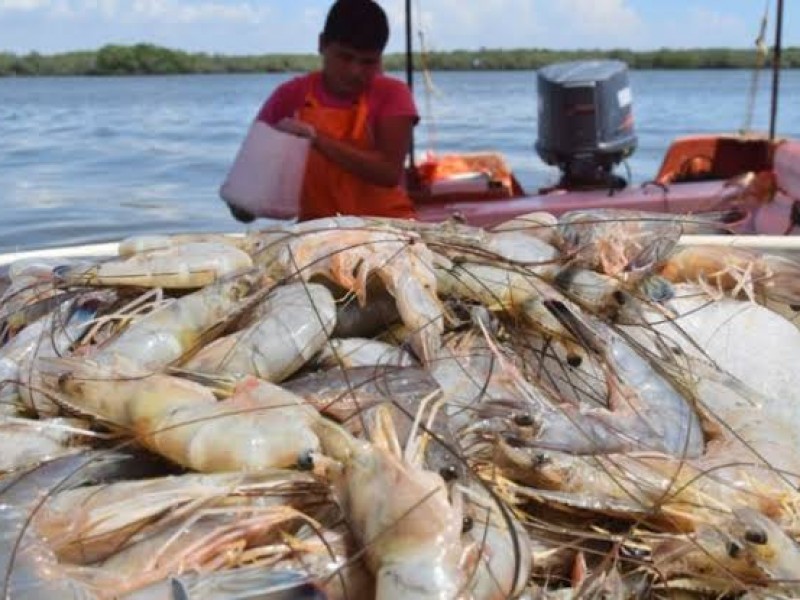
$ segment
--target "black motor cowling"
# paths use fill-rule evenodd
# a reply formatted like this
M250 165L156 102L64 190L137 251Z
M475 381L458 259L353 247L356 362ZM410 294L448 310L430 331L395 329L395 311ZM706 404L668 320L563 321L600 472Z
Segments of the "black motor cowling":
M583 60L551 64L539 70L537 80L538 102L538 137L535 148L543 161L560 169L563 175L559 187L571 188L592 187L623 187L626 182L613 174L613 168L634 152L637 140L634 134L631 89L629 84L627 64L616 60Z

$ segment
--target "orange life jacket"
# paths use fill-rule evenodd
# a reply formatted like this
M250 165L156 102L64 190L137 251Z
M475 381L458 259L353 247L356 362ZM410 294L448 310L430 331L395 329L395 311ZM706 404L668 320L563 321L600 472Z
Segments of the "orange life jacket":
M305 220L343 214L412 218L416 217L412 201L399 185L392 188L384 187L369 183L339 166L316 150L312 148L308 156L301 197L299 220ZM311 84L303 106L298 113L298 118L311 125L319 132L336 139L348 141L359 148L366 149L373 147L372 137L367 125L368 109L366 94L362 94L358 101L350 107L340 108L322 106L313 91L322 74L317 72L311 79Z

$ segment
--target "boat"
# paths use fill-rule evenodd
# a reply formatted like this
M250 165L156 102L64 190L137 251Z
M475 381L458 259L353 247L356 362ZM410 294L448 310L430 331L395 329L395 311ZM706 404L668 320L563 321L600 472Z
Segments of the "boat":
M784 235L800 233L800 141L780 138L775 133L781 48L782 0L778 1L773 67L771 123L769 134L732 134L688 135L672 141L657 172L649 182L634 187L613 172L616 166L634 151L636 145L626 65L620 61L598 60L575 61L546 66L538 71L539 133L536 149L545 162L560 169L562 176L557 185L531 192L524 190L501 155L494 153L448 155L417 163L412 145L407 176L408 187L421 221L435 222L453 218L478 226L490 226L528 212L545 211L557 216L567 211L609 208L679 214L720 213L730 233ZM410 29L411 15L410 0L406 1L406 75L408 86L413 86L413 64Z

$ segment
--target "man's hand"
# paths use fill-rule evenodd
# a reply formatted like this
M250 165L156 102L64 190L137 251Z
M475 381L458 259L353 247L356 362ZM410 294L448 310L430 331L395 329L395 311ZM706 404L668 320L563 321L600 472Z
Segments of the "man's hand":
M313 142L316 138L316 131L313 126L298 119L287 117L278 122L274 127L280 131L308 139Z

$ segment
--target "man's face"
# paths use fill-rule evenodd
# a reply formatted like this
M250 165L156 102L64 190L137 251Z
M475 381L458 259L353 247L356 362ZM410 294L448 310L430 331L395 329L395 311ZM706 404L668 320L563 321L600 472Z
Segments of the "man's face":
M323 71L326 85L331 93L344 98L356 98L366 89L372 79L381 69L382 52L357 50L338 42L325 42L320 39L320 51L323 57Z

